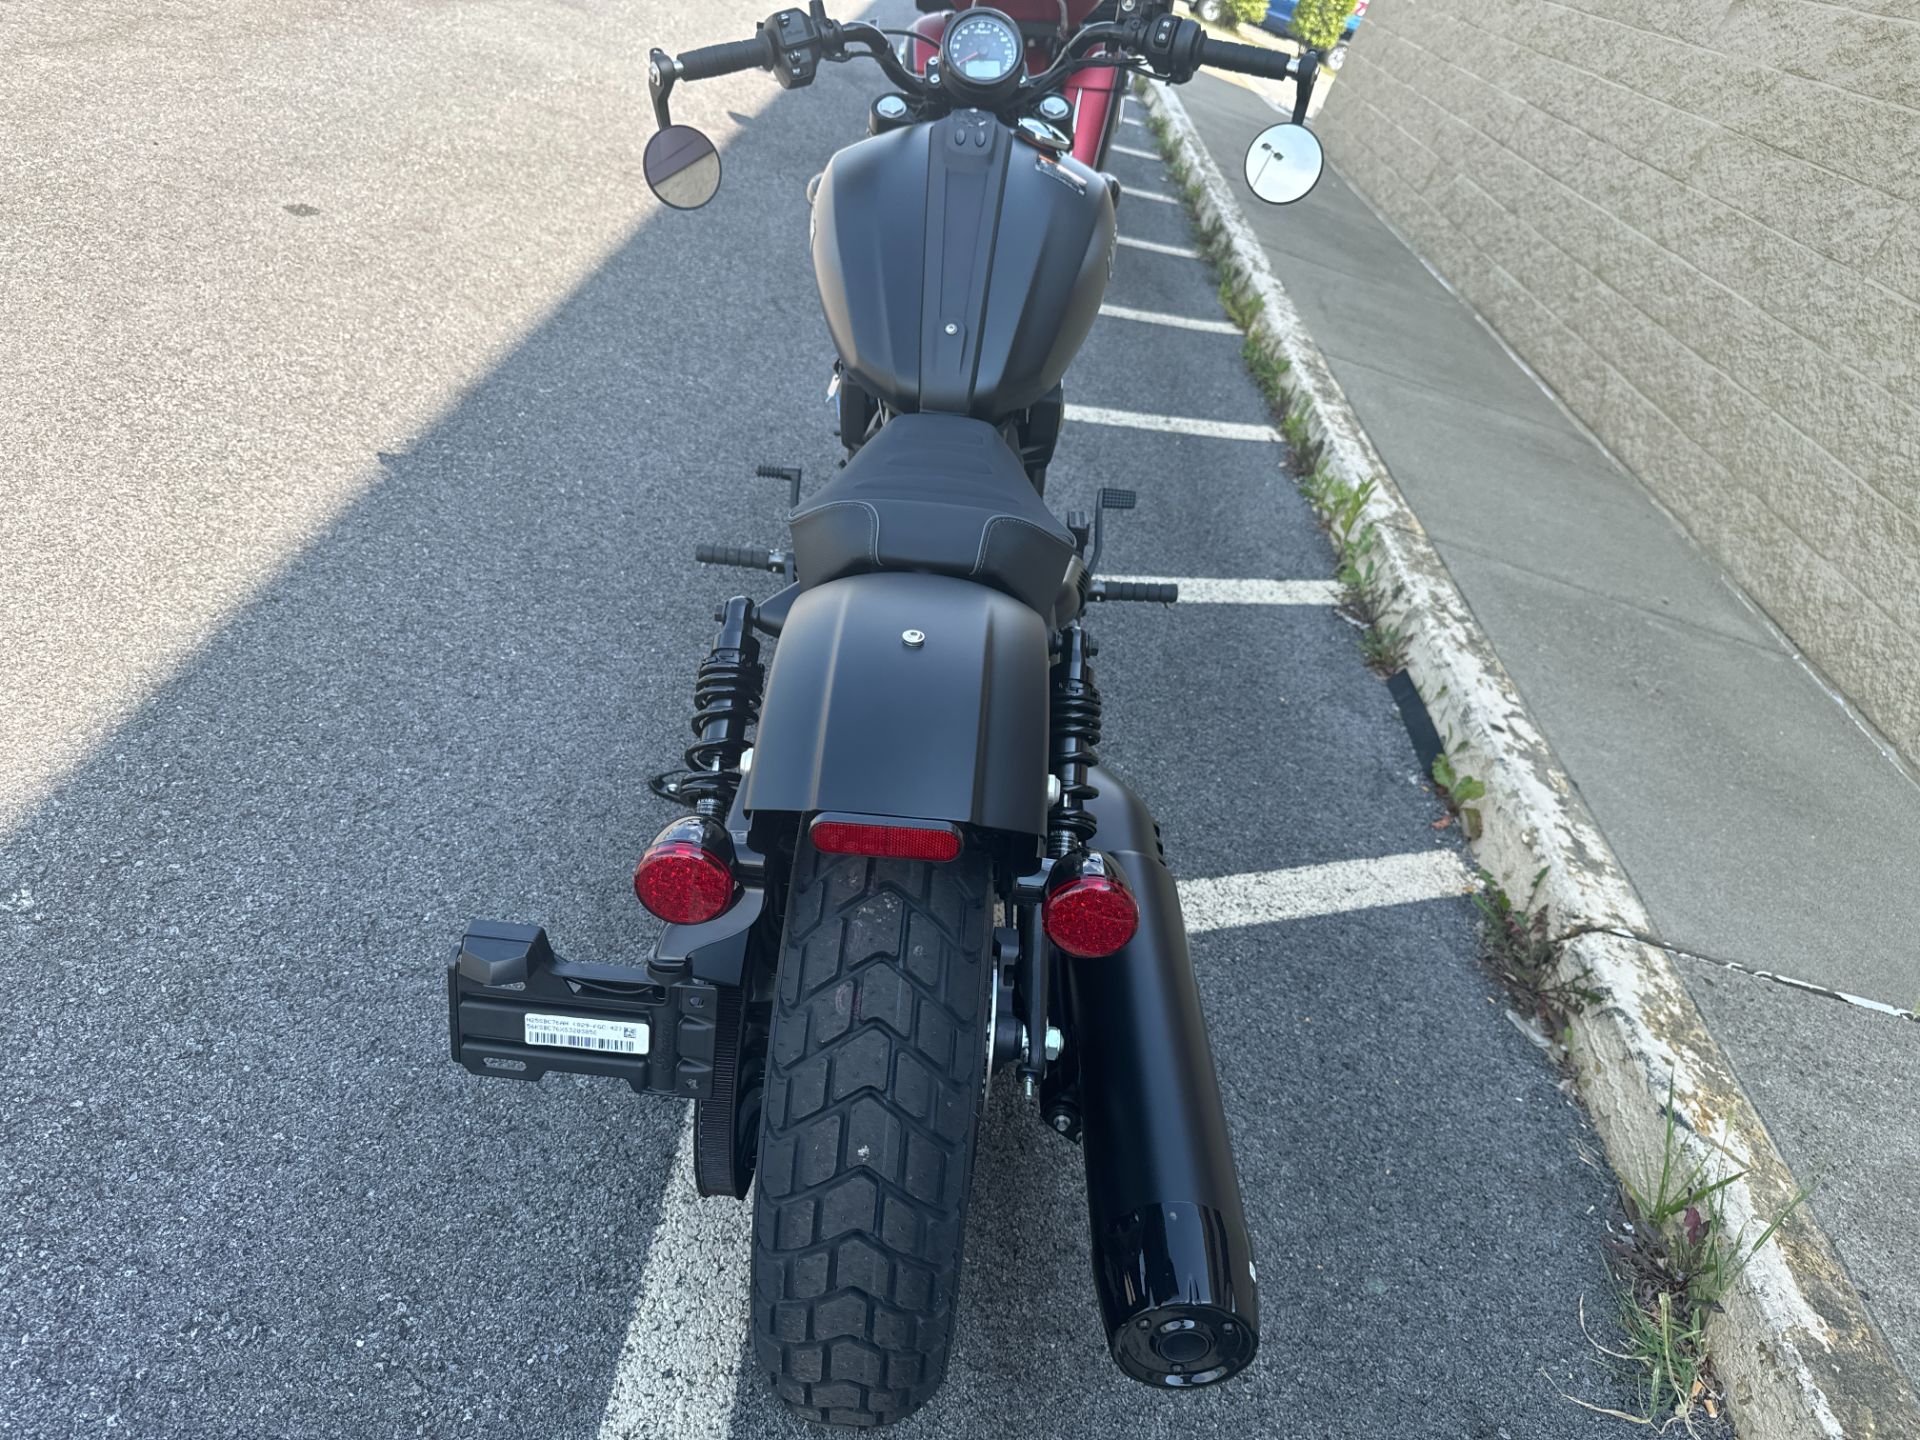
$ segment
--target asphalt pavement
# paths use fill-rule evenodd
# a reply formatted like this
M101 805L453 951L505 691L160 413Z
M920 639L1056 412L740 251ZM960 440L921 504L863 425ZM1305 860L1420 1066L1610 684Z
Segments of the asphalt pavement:
M668 214L641 189L645 52L749 34L748 6L347 7L170 5L137 19L42 5L29 17L5 108L8 286L0 294L0 694L0 1000L13 1050L0 1082L0 1434L28 1436L553 1436L794 1433L744 1354L737 1213L666 1189L683 1113L607 1082L482 1083L447 1062L441 967L466 915L539 918L570 954L640 958L652 932L626 887L632 857L667 815L644 784L683 744L690 680L730 577L691 565L695 541L779 541L778 503L754 463L802 463L817 484L837 454L821 399L829 357L806 256L804 182L859 126L877 77L848 68L795 95L756 75L683 89L676 111L720 144L726 180L710 207ZM1599 1246L1610 1190L1578 1115L1476 967L1473 906L1459 895L1210 931L1193 941L1262 1273L1263 1350L1251 1372L1209 1394L1160 1396L1123 1379L1105 1357L1090 1286L1079 1159L1003 1083L984 1125L958 1345L948 1387L902 1434L1574 1437L1614 1428L1566 1398L1630 1405L1578 1325L1581 1301L1602 1339L1611 1302ZM1186 605L1097 614L1109 760L1155 808L1182 881L1452 849L1390 699L1330 606ZM1141 492L1109 536L1115 573L1323 581L1333 561L1270 442L1071 423L1049 489L1061 509L1112 483ZM1068 383L1076 404L1256 426L1268 419L1230 335L1103 317ZM1123 248L1108 300L1146 312L1218 320L1212 282L1197 260ZM664 1377L652 1330L738 1337L709 1348L673 1416L628 1403ZM1192 244L1178 207L1132 200L1122 233L1171 247ZM1124 182L1169 190L1157 160L1117 155Z

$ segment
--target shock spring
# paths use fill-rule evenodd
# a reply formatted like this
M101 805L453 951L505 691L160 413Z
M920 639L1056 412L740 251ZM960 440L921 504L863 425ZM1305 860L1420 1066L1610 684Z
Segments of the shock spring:
M1094 679L1091 658L1096 648L1091 637L1077 619L1062 629L1060 649L1051 671L1050 738L1050 766L1060 782L1060 795L1049 819L1049 852L1055 859L1092 837L1097 824L1085 808L1085 801L1099 793L1087 780L1088 769L1100 759L1095 748L1101 737L1102 699Z
M684 752L685 772L655 778L655 792L692 806L699 813L720 818L728 812L741 778L740 760L749 743L746 732L758 719L764 680L759 641L753 629L754 605L750 597L738 596L729 600L720 615L721 627L710 652L697 671L694 694L696 712L690 722L696 741Z

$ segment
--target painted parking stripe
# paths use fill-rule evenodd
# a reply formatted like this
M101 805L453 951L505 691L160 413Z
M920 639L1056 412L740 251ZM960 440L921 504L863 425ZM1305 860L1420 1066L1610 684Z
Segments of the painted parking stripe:
M1123 198L1136 198L1169 205L1176 205L1180 203L1176 197L1165 193L1137 188L1123 188Z
M1112 152L1139 158L1153 160L1157 160L1161 158L1158 153L1115 143L1110 146Z
M1065 408L1065 418L1070 421L1212 438L1262 442L1280 442L1283 436L1273 426L1119 410L1068 403Z
M701 1198L696 1193L693 1171L694 1131L690 1106L662 1197L640 1287L599 1432L599 1440L722 1440L729 1432L749 1320L751 1205Z
M1333 580L1283 580L1121 575L1108 575L1103 572L1100 579L1140 583L1177 584L1180 590L1178 603L1318 606L1339 604L1342 597L1342 587Z
M1144 240L1122 235L1116 237L1116 243L1121 246L1167 255L1196 260L1202 258L1196 249Z
M1464 895L1473 889L1473 879L1463 861L1451 850L1438 849L1366 860L1344 861L1273 871L1182 881L1178 886L1183 913L1190 934Z
M1200 319L1109 304L1102 304L1099 315L1137 322L1218 334L1241 335L1239 327L1229 321Z

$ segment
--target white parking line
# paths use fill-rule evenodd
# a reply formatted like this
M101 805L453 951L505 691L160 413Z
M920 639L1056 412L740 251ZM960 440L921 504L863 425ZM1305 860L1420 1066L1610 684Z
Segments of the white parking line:
M640 1287L600 1427L599 1440L722 1440L729 1432L749 1319L751 1206L722 1199L704 1200L696 1194L693 1173L694 1131L690 1108L662 1196Z
M1104 303L1100 308L1099 315L1119 319L1211 333L1237 335L1241 334L1239 327L1228 321L1198 319Z
M1272 426L1118 410L1069 403L1065 408L1065 418L1071 421L1213 438L1276 443L1282 440L1280 432Z
M1123 199L1129 197L1170 205L1176 205L1180 203L1177 197L1165 193L1137 188L1123 188Z
M1100 579L1126 582L1176 584L1180 587L1179 603L1319 606L1340 604L1343 589L1338 582L1330 580L1282 580L1120 575L1101 574Z
M1178 888L1187 929L1191 934L1464 895L1473 889L1473 878L1456 852L1438 849L1365 860L1335 862L1283 870L1182 881Z
M1121 246L1162 254L1197 260L1202 258L1196 249L1143 240L1123 235L1116 237L1116 243Z
M1161 158L1158 153L1115 143L1110 146L1112 152L1144 159L1157 160Z

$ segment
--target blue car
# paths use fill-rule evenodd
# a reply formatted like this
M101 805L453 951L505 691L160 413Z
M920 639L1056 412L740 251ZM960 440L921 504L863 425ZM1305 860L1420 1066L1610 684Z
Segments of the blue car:
M1274 33L1297 39L1292 30L1292 23L1297 7L1298 0L1272 0L1261 26ZM1348 17L1340 41L1322 57L1329 69L1338 70L1344 61L1346 47L1353 37L1367 9L1369 0L1357 0L1354 13Z
M1299 0L1271 0L1266 16L1261 22L1262 28L1291 39L1300 39L1291 28ZM1347 19L1341 39L1323 58L1328 68L1338 70L1345 59L1345 48L1352 38L1368 7L1369 0L1358 0L1353 14ZM1210 23L1224 23L1229 17L1225 0L1196 0L1191 7L1198 17Z

